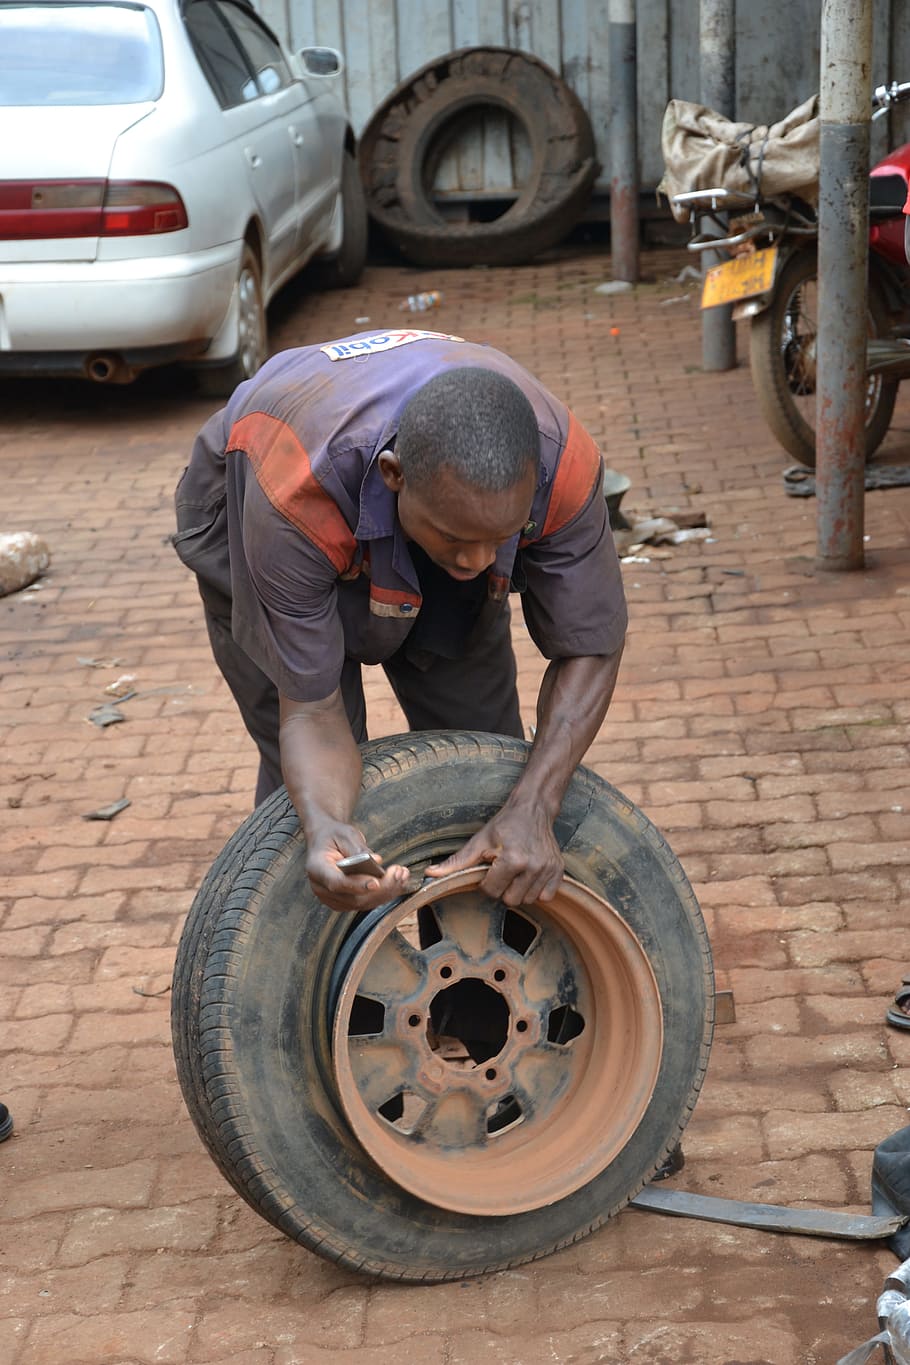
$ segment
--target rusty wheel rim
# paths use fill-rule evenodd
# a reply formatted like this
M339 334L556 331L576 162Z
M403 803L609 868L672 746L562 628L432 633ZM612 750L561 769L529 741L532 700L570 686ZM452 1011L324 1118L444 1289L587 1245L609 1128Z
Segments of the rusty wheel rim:
M637 937L609 904L579 883L565 877L553 901L511 909L478 890L487 868L472 868L429 883L371 925L355 951L337 995L332 1032L333 1059L340 1102L353 1132L371 1158L401 1187L434 1206L465 1214L503 1216L547 1206L579 1190L606 1168L632 1137L654 1092L662 1055L663 1029L659 989L646 954Z

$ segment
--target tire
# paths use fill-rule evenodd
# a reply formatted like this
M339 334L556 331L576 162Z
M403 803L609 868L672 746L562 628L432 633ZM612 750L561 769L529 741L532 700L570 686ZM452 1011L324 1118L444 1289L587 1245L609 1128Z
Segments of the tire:
M339 193L342 221L342 242L338 251L332 258L315 262L319 283L325 288L344 288L356 285L362 274L366 262L368 241L368 219L364 190L357 161L353 154L345 150L343 156L341 186Z
M532 55L505 48L487 47L457 50L426 65L398 87L377 110L361 137L360 156L369 213L403 255L418 264L434 266L505 265L520 263L556 244L578 221L588 201L598 171L591 122L577 97L553 70ZM490 107L507 112L523 129L531 149L533 168L515 203L495 221L456 223L446 220L434 205L431 191L436 172L450 142L472 115Z
M199 366L195 369L198 390L208 397L221 398L230 397L239 384L252 377L264 362L268 354L267 323L259 262L251 246L245 243L241 256L236 284L238 317L238 346L234 356L226 362L208 366Z
M815 249L798 252L786 262L775 284L769 307L753 319L750 330L750 361L753 383L763 415L774 437L791 456L810 468L816 464L815 402L816 378L817 259ZM879 375L868 377L866 395L866 459L871 459L889 429L897 393L897 382ZM890 328L887 308L874 276L869 279L868 312L868 334L872 339L889 335Z
M532 1260L582 1238L627 1204L677 1145L705 1074L712 1032L714 1000L709 946L699 909L678 861L645 816L595 774L579 767L571 783L555 828L570 877L610 898L616 920L644 956L655 983L659 1042L653 1090L644 1094L638 1127L605 1169L556 1202L503 1216L476 1216L426 1203L390 1178L362 1148L347 1121L332 1066L329 1005L351 944L371 918L338 915L314 899L305 875L305 846L284 789L265 802L232 837L208 874L191 908L178 949L172 1004L172 1031L178 1074L188 1110L214 1160L231 1184L263 1217L304 1246L332 1260L371 1275L418 1282L458 1279ZM365 746L363 786L357 816L369 844L386 859L425 864L457 847L500 807L521 771L530 747L518 740L457 732L437 732L373 742ZM604 1124L611 1120L602 1098L609 1085L598 1072L598 1101Z

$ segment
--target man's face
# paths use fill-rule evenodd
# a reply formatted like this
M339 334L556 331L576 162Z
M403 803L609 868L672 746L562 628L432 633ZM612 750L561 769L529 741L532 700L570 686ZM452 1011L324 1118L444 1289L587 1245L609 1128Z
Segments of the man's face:
M416 542L434 562L456 580L465 581L474 578L491 566L500 547L523 529L527 523L536 486L536 471L533 464L529 464L525 477L511 489L497 493L482 491L464 483L448 470L439 471L431 491L413 489L402 474L397 457L390 452L383 452L378 459L385 484L398 494L398 517L406 537Z

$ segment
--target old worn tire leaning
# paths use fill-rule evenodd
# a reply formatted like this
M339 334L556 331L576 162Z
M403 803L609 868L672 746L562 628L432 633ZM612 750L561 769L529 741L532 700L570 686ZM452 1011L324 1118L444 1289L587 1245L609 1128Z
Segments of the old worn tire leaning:
M395 89L374 114L361 137L360 160L370 215L404 256L418 264L434 266L505 265L522 262L556 244L578 221L589 199L598 170L591 122L577 97L555 72L534 56L506 48L486 47L458 50L425 65ZM448 143L466 118L486 108L504 110L524 128L533 156L533 168L516 202L493 222L448 222L434 206L431 194L435 174Z
M393 1179L363 1150L346 1118L332 1064L331 1013L351 942L369 918L337 915L314 899L305 875L305 845L283 789L262 805L231 838L204 881L188 917L177 954L171 1014L178 1074L189 1111L213 1158L232 1185L261 1215L301 1244L337 1262L376 1276L423 1282L470 1276L537 1258L586 1235L626 1205L674 1148L691 1113L706 1068L714 1017L710 951L699 909L677 859L644 815L606 782L581 767L570 784L555 828L570 877L605 896L628 938L644 956L663 1025L653 1083L636 1129L604 1170L563 1199L503 1216L480 1216L425 1202ZM363 787L356 817L370 844L387 859L422 865L454 849L498 809L522 770L529 747L517 740L458 732L436 732L377 741L365 746ZM603 1094L603 1123L611 1123L611 1094Z
M807 467L816 467L816 434L814 424L816 319L814 301L817 296L817 256L814 248L797 252L785 263L776 281L769 306L752 320L750 328L750 362L753 384L765 421L784 450ZM897 382L880 375L867 378L865 421L866 460L871 458L889 430L897 393ZM873 338L888 336L890 329L888 310L874 275L869 278L868 305L868 335ZM796 325L804 353L810 357L805 366L805 392L800 394L800 372L793 357L788 362L787 333ZM810 292L813 296L808 307L803 301Z

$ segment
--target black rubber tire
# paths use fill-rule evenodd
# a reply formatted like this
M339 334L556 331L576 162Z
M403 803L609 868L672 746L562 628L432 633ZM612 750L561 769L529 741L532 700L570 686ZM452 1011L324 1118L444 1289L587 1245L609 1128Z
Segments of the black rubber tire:
M507 1217L471 1217L430 1206L391 1182L364 1153L347 1126L333 1089L327 999L332 966L355 921L326 909L313 896L304 872L305 848L296 817L283 789L264 803L232 837L208 874L191 908L178 949L172 1003L172 1028L178 1075L190 1114L215 1161L232 1185L261 1215L298 1242L328 1258L372 1275L419 1282L461 1278L532 1260L585 1236L626 1204L674 1149L692 1110L706 1069L713 1026L714 1000L710 951L700 911L680 865L658 832L633 805L596 775L581 767L572 780L555 827L569 875L606 895L638 936L655 973L664 1012L664 1046L655 1093L631 1141L605 1171L570 1196L548 1207ZM520 741L460 732L435 732L378 741L365 746L363 787L356 818L370 845L390 860L416 862L452 851L499 808L522 770L529 747Z
M788 454L806 466L814 469L816 461L816 431L799 410L788 382L783 340L789 304L795 293L807 283L817 279L817 255L813 248L797 252L785 263L775 284L770 306L752 320L750 331L750 363L753 383L763 416L773 435ZM867 399L866 422L866 460L870 459L884 438L890 426L897 393L897 382L878 376ZM868 306L870 337L886 337L890 330L888 311L880 289L873 275L869 282Z
M257 256L250 244L245 242L238 270L238 290L248 284L251 290L250 320L257 330L257 335L246 345L241 334L237 353L226 362L212 365L199 365L195 370L197 387L206 397L221 398L230 397L238 385L254 375L268 356L267 319L262 287L261 270Z
M464 48L428 63L395 89L375 113L361 136L360 160L370 214L403 255L418 264L431 266L502 265L520 263L556 244L577 222L587 204L599 169L590 120L576 95L555 72L534 56L503 47ZM507 111L525 130L533 155L533 170L515 203L495 222L448 222L435 208L429 192L446 138L468 114L490 106Z
M345 150L342 163L341 194L343 222L341 246L336 254L330 258L315 262L318 281L324 288L345 288L357 285L366 263L368 244L368 218L364 191L356 156Z

